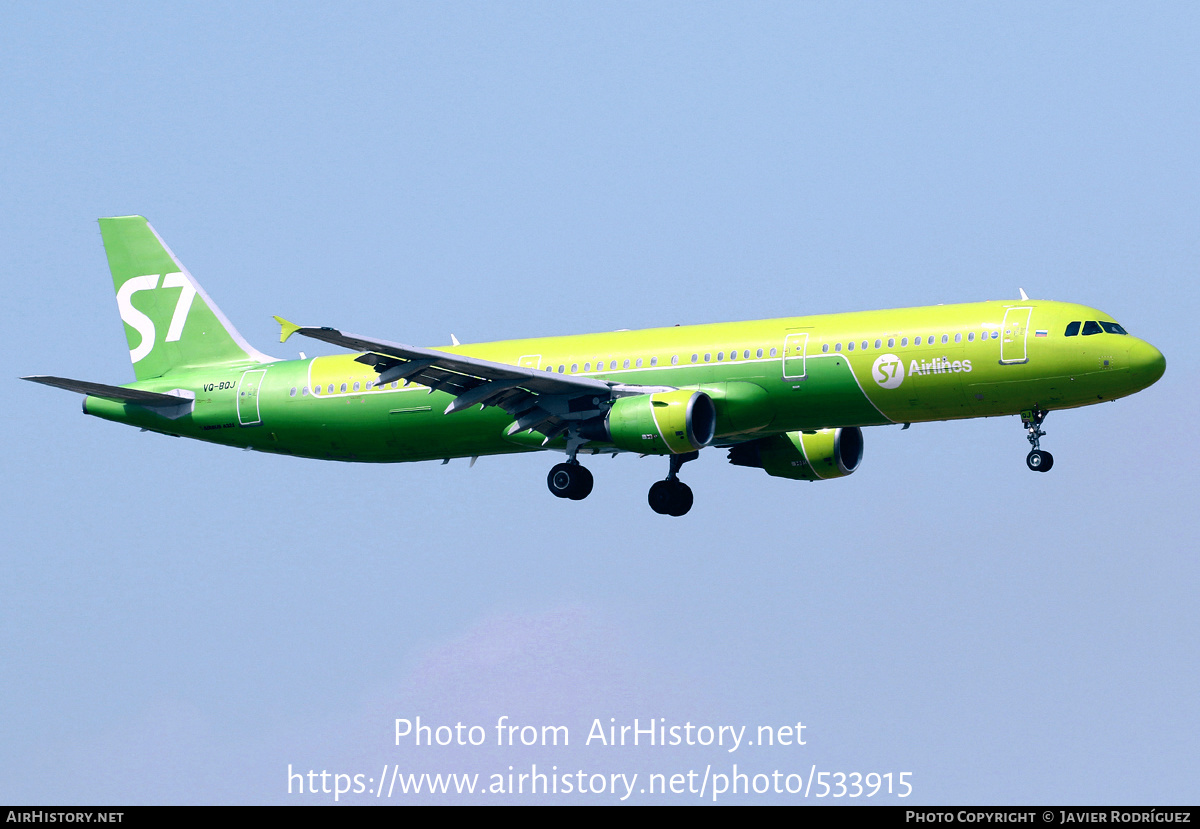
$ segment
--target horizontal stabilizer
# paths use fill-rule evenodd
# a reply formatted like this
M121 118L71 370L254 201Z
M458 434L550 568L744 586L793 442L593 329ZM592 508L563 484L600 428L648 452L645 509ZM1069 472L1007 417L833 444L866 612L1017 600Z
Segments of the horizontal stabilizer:
M177 406L189 402L179 396L90 382L52 376L27 376L22 379L87 395L127 401L150 407L163 406Z

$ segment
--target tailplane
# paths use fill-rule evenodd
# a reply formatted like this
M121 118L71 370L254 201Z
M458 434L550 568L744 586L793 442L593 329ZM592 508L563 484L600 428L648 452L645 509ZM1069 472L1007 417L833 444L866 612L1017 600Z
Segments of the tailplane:
M178 368L275 361L248 344L161 239L143 216L100 218L99 224L130 349L130 355L137 380L153 379Z

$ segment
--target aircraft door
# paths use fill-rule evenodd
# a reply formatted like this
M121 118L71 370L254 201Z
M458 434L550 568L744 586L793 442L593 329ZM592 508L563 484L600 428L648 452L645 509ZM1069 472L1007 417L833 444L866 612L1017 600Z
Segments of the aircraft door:
M518 366L538 370L540 367L541 355L526 355L519 358Z
M248 370L244 372L239 382L237 393L237 405L238 421L241 426L253 426L261 423L259 396L262 380L267 370Z
M788 380L802 380L806 378L806 349L809 336L808 332L788 334L785 339L782 361L783 365L783 379Z
M1003 323L1000 364L1019 364L1027 362L1027 340L1028 326L1032 308L1028 307L1015 307L1007 309Z

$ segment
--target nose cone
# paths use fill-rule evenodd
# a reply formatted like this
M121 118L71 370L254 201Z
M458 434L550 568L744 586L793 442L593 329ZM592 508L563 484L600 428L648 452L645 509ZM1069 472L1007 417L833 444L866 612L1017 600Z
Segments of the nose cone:
M1140 339L1131 344L1129 352L1129 364L1132 375L1136 380L1139 389L1148 387L1162 377L1165 371L1165 358L1159 350L1149 343Z

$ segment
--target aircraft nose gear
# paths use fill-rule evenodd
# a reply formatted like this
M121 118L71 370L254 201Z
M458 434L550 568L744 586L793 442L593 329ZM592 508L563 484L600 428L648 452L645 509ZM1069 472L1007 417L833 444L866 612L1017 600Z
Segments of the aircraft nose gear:
M1048 412L1038 409L1034 409L1021 412L1022 424L1027 430L1028 434L1027 438L1031 444L1032 448L1026 459L1027 466L1031 471L1048 472L1053 466L1053 455L1046 451L1040 450L1040 438L1046 434L1040 427Z
M678 480L678 472L682 464L698 457L698 450L671 456L669 473L667 478L652 485L648 494L648 502L654 512L678 517L686 514L693 506L693 494L689 486Z
M590 471L575 461L555 465L550 471L547 478L548 489L557 497L575 500L581 500L587 497L592 490L594 481Z

